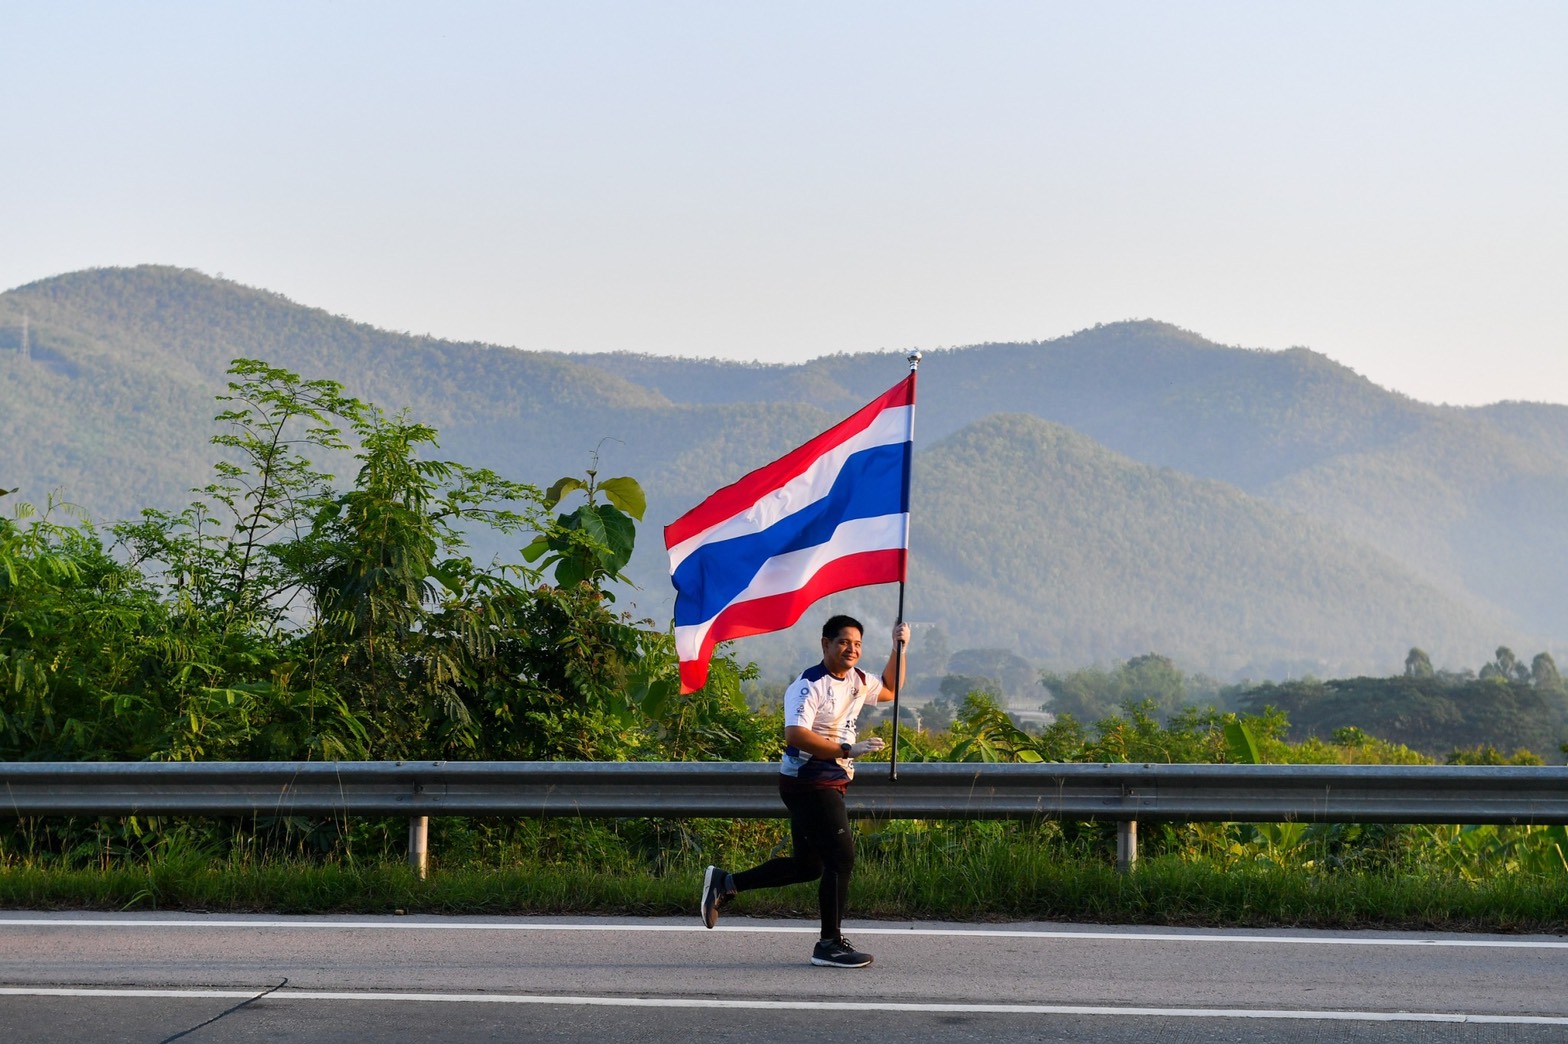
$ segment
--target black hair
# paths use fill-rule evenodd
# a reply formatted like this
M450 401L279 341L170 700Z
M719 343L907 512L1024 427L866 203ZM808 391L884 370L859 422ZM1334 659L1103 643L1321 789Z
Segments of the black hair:
M863 637L866 629L856 618L841 614L830 617L824 624L822 630L822 639L827 640L835 639L844 628L853 627L861 632Z

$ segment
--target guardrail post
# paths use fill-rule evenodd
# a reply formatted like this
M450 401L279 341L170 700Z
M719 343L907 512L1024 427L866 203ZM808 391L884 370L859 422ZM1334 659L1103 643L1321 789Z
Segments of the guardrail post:
M428 817L424 816L410 817L409 824L408 861L420 879L425 879L427 871L428 829Z
M1134 820L1118 821L1116 865L1117 871L1125 873L1133 869L1137 860L1137 822Z

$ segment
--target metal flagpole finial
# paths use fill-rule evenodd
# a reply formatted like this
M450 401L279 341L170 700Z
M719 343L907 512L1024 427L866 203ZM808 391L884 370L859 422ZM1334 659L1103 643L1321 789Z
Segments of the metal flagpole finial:
M918 350L911 350L906 357L911 371L917 371L920 362L922 358L922 353Z

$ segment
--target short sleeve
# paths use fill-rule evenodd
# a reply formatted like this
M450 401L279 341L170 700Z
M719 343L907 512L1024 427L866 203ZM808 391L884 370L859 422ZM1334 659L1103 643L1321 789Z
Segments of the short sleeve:
M812 686L803 678L798 678L786 692L784 703L785 727L798 726L810 730L813 726L816 715L816 705L812 698Z

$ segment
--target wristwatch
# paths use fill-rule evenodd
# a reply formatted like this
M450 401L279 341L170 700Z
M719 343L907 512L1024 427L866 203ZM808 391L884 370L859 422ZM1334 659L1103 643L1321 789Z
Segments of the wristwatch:
M851 744L846 742L841 742L840 744L841 756L846 759L850 757L852 748Z

